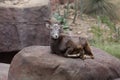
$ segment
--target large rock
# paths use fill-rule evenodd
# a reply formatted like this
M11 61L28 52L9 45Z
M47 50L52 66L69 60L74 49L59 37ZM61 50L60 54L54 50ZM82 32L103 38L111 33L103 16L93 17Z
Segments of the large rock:
M116 80L120 80L120 78L116 78L118 79L113 79Z
M29 47L24 49L21 51L14 57L10 67L8 78L8 80L112 80L116 78L120 78L120 60L110 55L99 49L91 47L94 54L95 58L96 59L87 59L83 61L84 60L78 59L66 58L58 56L54 54L51 54L50 51L49 47L35 46L31 47Z
M8 80L7 77L8 79L8 74L9 66L11 65L8 64L0 63L0 80Z
M45 19L49 18L51 14L50 14L51 12L49 2L50 4L49 0L5 0L1 2L0 3L0 52L7 52L20 50L25 47L27 46L36 45L49 45L49 31L45 26L44 19Z

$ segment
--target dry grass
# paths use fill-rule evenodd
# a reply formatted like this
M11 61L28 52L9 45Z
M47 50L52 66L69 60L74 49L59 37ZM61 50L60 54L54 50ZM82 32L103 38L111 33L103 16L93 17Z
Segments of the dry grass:
M85 37L91 40L92 38L93 40L93 34L91 32L91 27L94 26L98 26L99 25L102 29L103 28L107 28L107 26L106 25L101 23L100 26L98 22L98 19L96 19L90 16L88 16L84 14L81 16L83 16L81 20L81 17L78 13L76 21L74 24L72 23L74 16L74 10L70 9L69 11L69 14L67 18L68 27L69 25L72 29L71 33L70 34L72 33L73 36L74 34L77 35L84 37ZM111 43L113 44L105 44L104 46L102 45L97 44L93 45L95 46L102 49L111 54L119 58L120 58L120 52L119 54L120 50L120 44L118 43L119 44L115 43ZM117 14L118 13L119 15L120 11L120 0L111 0L111 2L115 4L118 8ZM65 9L63 6L60 8L60 13L63 14ZM118 26L119 26L120 28L120 22L115 25Z
M110 0L110 2L111 2L115 5L116 5L118 9L117 14L120 16L119 12L120 14L120 0Z

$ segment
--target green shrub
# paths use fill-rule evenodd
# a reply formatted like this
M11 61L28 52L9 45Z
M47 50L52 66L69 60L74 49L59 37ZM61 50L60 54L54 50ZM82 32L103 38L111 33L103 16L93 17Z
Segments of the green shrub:
M113 22L112 23L108 17L99 17L98 15L98 25L97 26L93 26L91 27L91 31L93 34L94 35L92 43L93 41L95 43L100 42L104 43L107 42L107 43L114 42L118 42L119 44L120 40L120 27L117 27ZM101 28L101 25L103 22L105 26L106 25L107 26L103 28L102 26Z
M108 43L110 44L106 43L108 44L94 44L93 46L97 47L107 52L108 53L109 53L114 56L120 59L120 44L114 43Z
M95 46L96 47L100 48L105 51L119 58L120 58L120 27L116 27L116 26L113 22L112 23L108 17L98 17L98 26L95 26L91 27L91 32L92 32L94 37L93 38L91 41L91 45ZM101 27L101 23L104 23L105 24L107 28L103 28Z
M109 2L109 0L84 0L83 4L84 4L83 12L89 15L96 16L96 15L99 16L106 16L113 20L114 18L115 20L119 18L118 17L116 13L116 6Z

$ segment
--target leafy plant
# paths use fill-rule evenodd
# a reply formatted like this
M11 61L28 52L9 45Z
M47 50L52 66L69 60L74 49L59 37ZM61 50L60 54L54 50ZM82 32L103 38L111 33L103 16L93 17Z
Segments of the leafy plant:
M107 25L110 31L109 30L110 33L110 37L111 35L112 40L119 42L120 40L120 27L118 27L107 17L101 17L101 22Z
M98 43L100 44L96 43L98 44L94 44L92 45L103 50L107 52L116 57L120 59L120 52L119 54L120 50L120 44L116 43L111 43L107 44L109 43L102 44Z
M62 16L57 13L56 12L53 16L58 22L62 23L63 27L63 29L67 30L69 27L68 28L67 20L63 17L65 16Z
M91 27L91 32L93 33L94 37L92 41L92 42L97 43L101 43L101 44L113 42L120 42L120 27L116 27L116 26L113 22L112 23L108 17L99 17L98 15L98 25L96 26ZM103 23L107 26L103 27L105 28L101 27L101 23Z
M68 0L66 7L66 9L65 9L63 14L60 13L60 8L59 10L60 7L58 3L57 7L57 11L59 12L55 13L54 13L53 17L59 22L62 23L63 27L63 29L67 30L68 29L69 29L67 22L67 18L69 15L69 7L70 9L69 5L70 1L69 3L70 0Z
M93 26L92 28L91 26L91 31L94 35L94 39L95 39L94 43L98 42L102 42L102 37L103 33L102 35L102 29L98 26Z
M75 0L74 6L75 8L74 12L75 10L74 14L73 23L75 23L77 15L78 9L78 0Z
M91 33L92 32L94 36L92 40L91 41L91 45L92 45L101 49L105 51L118 58L120 58L120 53L119 55L120 49L120 27L116 27L116 26L113 22L112 23L108 17L99 17L98 15L97 19L98 17L98 25L97 26L93 26L91 29ZM101 27L101 23L104 23L105 24L107 28L103 28ZM116 37L113 37L113 35L116 35Z
M109 2L109 0L84 0L83 5L84 3L84 7L83 12L89 15L96 16L96 15L99 16L106 16L110 18L111 19L116 19L114 20L118 19L118 17L115 11L116 11L116 6Z

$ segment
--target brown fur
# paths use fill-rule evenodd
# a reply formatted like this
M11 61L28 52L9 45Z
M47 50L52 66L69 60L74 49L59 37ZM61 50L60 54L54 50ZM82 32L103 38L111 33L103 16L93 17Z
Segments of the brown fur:
M62 56L75 58L78 57L84 59L86 58L86 55L93 59L94 58L89 45L87 40L84 38L76 36L73 36L65 35L62 30L61 25L62 27L61 23L57 23L58 25L53 25L56 24L56 23L55 23L50 21L51 20L46 20L47 23L52 27L53 27L53 31L55 26L56 26L60 28L59 30L57 28L56 31L59 31L58 35L59 33L59 37L56 38L55 35L53 38L51 33L51 45L50 43L51 51L52 53L57 54Z
M93 59L94 58L89 45L86 39L84 38L83 38L76 36L61 35L60 35L59 39L51 39L51 49L52 53L54 53L62 56L76 58L77 57L81 57L79 58L85 59L85 56L83 55L88 55L89 56Z

